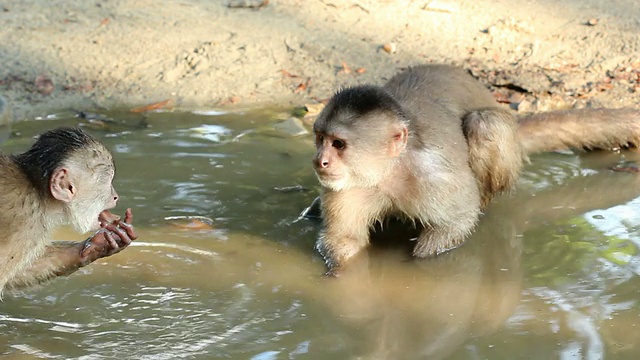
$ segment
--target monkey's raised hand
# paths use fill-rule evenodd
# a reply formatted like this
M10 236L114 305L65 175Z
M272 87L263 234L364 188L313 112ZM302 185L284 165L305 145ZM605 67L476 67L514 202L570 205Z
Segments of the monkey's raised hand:
M132 222L132 214L131 209L127 209L125 213L124 220L120 220L118 216L106 211L101 214L100 219L102 228L91 237L85 240L83 248L80 255L84 266L100 258L111 256L121 251L128 246L131 242L137 238Z

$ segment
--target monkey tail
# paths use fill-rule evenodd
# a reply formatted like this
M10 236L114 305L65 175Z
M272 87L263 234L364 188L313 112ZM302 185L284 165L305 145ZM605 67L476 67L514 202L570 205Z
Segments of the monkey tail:
M463 120L463 131L469 147L469 164L476 177L481 195L481 206L484 208L496 194L508 190L514 186L526 157L519 143L516 130L518 125L513 117L508 111L502 109L488 108L475 111L466 115Z
M627 109L579 109L549 112L532 115L519 119L518 136L526 154L569 149L582 150L609 149L624 147L640 147L640 110L625 108Z

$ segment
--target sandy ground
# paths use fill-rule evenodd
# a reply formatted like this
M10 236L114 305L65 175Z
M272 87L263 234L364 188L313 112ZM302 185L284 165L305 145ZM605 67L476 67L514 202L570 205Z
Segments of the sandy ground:
M403 0L268 0L105 0L83 1L41 0L0 0L0 93L11 105L13 119L25 119L68 108L83 110L119 107L131 108L168 100L167 106L178 108L224 108L306 104L326 100L340 86L361 83L380 83L406 65L442 61L463 66L493 89L498 100L521 112L585 106L640 107L640 7L636 0ZM228 6L237 5L263 5L256 8Z

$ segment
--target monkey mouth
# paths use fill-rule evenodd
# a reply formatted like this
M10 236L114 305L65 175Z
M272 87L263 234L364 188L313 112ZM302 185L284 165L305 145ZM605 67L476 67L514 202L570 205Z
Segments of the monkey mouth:
M346 188L348 181L346 174L324 173L316 173L316 174L321 186L336 191L342 190Z
M316 174L320 181L335 181L340 180L344 177L343 174L338 173L334 173L318 170L316 170Z
M109 224L113 223L115 221L119 220L120 218L119 216L112 213L108 210L103 210L98 216L98 220L100 227L104 227Z

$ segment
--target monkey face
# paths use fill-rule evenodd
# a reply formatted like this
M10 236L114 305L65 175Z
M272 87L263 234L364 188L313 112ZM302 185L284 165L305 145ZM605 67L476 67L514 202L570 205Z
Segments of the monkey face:
M112 184L114 173L113 164L105 164L88 176L88 180L78 185L78 196L69 203L69 213L71 216L71 222L78 232L84 232L93 231L100 228L103 222L109 223L111 221L105 217L104 211L115 207L118 199L118 195Z
M349 176L348 165L343 158L347 145L346 141L337 137L320 133L316 133L316 144L317 152L313 159L314 168L317 176L322 186L338 191L347 187L350 182Z
M113 208L117 205L118 195L112 184L115 173L115 169L111 155L105 147L93 143L92 148L74 152L52 176L50 187L53 197L63 203L65 222L73 226L79 232L83 233L99 229L104 222L110 222L102 212Z
M320 126L316 127L316 154L313 159L314 170L322 186L335 191L345 190L354 187L374 187L380 185L382 179L386 178L391 170L396 158L403 152L407 139L407 129L404 125L395 123L376 124L371 120L368 124L375 124L366 130L360 129L350 129L343 125L344 131L328 133L320 131Z
M314 124L317 151L313 161L316 174L322 186L333 191L338 191L356 187L378 187L393 168L396 158L402 154L407 143L408 129L399 104L383 89L378 87L362 86L339 91L329 102L320 114Z

